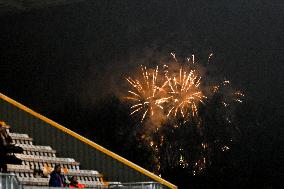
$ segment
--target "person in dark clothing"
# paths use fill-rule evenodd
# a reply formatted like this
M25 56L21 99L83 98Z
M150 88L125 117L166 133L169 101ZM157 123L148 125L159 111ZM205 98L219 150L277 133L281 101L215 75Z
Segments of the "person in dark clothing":
M66 185L65 177L61 174L61 167L60 165L56 165L54 169L50 175L49 186L52 187L65 187Z

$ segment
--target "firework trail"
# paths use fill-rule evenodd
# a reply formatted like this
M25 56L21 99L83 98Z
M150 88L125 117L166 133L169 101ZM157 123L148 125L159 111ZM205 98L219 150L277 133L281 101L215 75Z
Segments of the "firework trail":
M222 100L221 104L222 103L224 107L228 107L234 102L242 103L242 99L244 96L244 94L240 91L234 91L231 87L231 82L228 80L224 80L218 85L214 85L212 88L212 94L222 94L223 96Z
M203 101L206 97L199 88L200 86L201 77L198 77L194 70L185 71L182 67L179 71L179 76L170 76L172 77L165 76L167 79L168 88L168 92L167 93L171 95L169 98L170 102L168 106L170 107L169 112L168 110L167 116L174 115L172 116L177 116L177 114L179 111L183 118L187 118L190 117L190 113L193 117L198 115L198 111L197 107L199 102L204 103Z
M150 70L145 67L141 66L142 79L134 79L130 77L126 78L126 79L131 86L133 90L129 90L128 93L129 96L125 97L127 99L133 103L133 104L130 109L133 111L129 114L131 115L135 113L143 112L142 113L141 123L143 121L147 115L152 116L154 116L155 112L155 111L162 110L163 108L162 103L167 100L167 97L161 97L164 90L160 87L158 85L158 68L157 66L155 70Z

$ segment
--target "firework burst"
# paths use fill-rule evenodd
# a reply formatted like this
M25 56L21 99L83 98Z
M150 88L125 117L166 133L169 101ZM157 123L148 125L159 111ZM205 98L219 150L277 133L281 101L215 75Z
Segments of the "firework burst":
M203 101L206 97L199 88L200 86L201 77L198 77L194 70L185 71L185 69L181 68L180 68L178 76L174 76L174 73L172 77L164 76L167 78L168 92L171 95L169 99L171 100L169 104L169 110L167 114L167 116L172 116L170 115L177 116L178 111L182 116L183 118L187 118L191 115L193 116L197 116L198 114L198 104L199 102L204 103Z
M230 81L225 80L216 85L206 86L201 86L202 77L198 71L198 65L196 65L195 57L194 53L190 58L187 58L187 64L183 65L179 62L174 53L171 53L173 64L163 64L163 72L160 73L158 65L155 69L148 69L145 67L141 66L141 74L134 78L130 77L125 78L131 86L131 90L128 91L128 96L124 97L132 103L130 114L141 114L141 123L147 117L152 117L159 112L159 115L163 114L165 118L176 117L179 115L186 121L192 117L197 117L200 104L205 104L205 100L209 97L215 94L223 94L223 99L222 104L227 108L233 101L238 102L242 102L241 98L244 96L240 91L233 91L230 87ZM211 52L208 57L208 63L213 55ZM208 87L212 89L208 94ZM206 79L205 75L202 76Z
M149 69L142 66L138 75L125 78L131 87L126 98L131 104L131 115L136 114L141 116L141 123L146 119L150 119L149 122L144 123L145 127L142 130L143 134L141 138L153 152L154 162L156 162L156 167L153 171L158 173L163 167L167 167L170 161L171 167L176 165L185 169L191 169L193 175L199 174L210 165L211 161L212 151L211 146L214 146L217 140L212 141L206 137L209 126L204 127L205 123L210 124L210 119L205 121L207 112L214 113L220 106L215 106L221 103L221 116L228 122L218 123L216 129L220 129L221 126L226 126L231 125L231 113L233 108L232 104L236 102L241 103L244 96L242 92L234 90L231 86L231 82L228 80L221 79L212 74L210 69L213 55L211 52L207 59L207 63L202 65L198 64L197 57L193 54L183 62L179 61L174 53L171 53L172 58L172 62L163 64L161 71L158 66L154 69ZM231 149L229 143L220 143L221 149L224 152ZM184 125L196 125L196 131L181 127ZM202 142L197 144L195 139L189 140L189 138L197 137ZM190 136L185 138L176 137L172 138L176 133L179 136ZM188 144L197 145L193 148L188 147ZM204 107L203 111L199 111L201 106ZM214 109L212 107L211 102L214 102ZM195 154L195 156L190 157L191 154ZM216 124L212 121L212 125Z
M163 108L162 103L168 99L165 97L161 97L162 95L163 89L161 88L157 85L159 72L158 73L158 68L157 66L155 70L151 70L141 66L142 79L134 79L130 77L126 78L126 79L131 86L132 86L132 90L128 90L128 95L130 96L124 97L129 100L134 104L131 107L132 113L131 111L130 115L137 113L142 112L142 116L141 121L142 123L143 121L147 115L152 116L154 116L155 112L155 111L162 110Z

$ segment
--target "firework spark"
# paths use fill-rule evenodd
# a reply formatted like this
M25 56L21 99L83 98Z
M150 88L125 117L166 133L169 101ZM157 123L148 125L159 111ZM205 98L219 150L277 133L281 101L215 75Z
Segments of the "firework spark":
M231 82L228 80L224 80L218 85L214 85L212 88L213 95L214 94L218 94L216 93L223 94L223 96L222 103L224 107L229 107L232 101L239 102L237 103L241 103L243 102L242 99L244 96L245 95L241 92L239 91L235 91L229 86L231 86Z
M200 85L201 77L198 77L194 70L186 71L182 68L180 68L179 72L179 76L174 76L170 77L166 76L168 83L167 81L168 87L168 92L171 96L168 98L172 101L169 103L170 108L167 114L167 116L168 116L172 115L177 116L177 114L179 111L183 118L187 118L191 115L193 116L197 116L198 114L198 104L199 102L204 103L203 101L206 97L200 89L199 90Z
M208 57L207 62L209 63L211 58L213 55L213 53L210 53Z
M158 95L162 89L163 88L158 87L157 83L158 75L158 68L157 66L155 70L149 70L145 67L141 67L142 79L140 80L131 78L131 77L126 78L126 79L133 89L128 91L129 95L125 98L135 103L131 107L132 112L129 114L131 115L135 113L142 112L143 112L141 120L142 123L143 121L147 115L153 116L155 113L156 108L160 109L164 109L163 108L161 104L167 99L163 98L159 98Z

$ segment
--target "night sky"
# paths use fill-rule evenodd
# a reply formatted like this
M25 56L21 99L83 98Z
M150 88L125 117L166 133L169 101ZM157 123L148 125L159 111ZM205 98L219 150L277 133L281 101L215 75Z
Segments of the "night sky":
M213 51L216 64L220 64L220 70L225 78L229 78L236 88L240 88L245 93L247 101L273 111L269 119L277 121L269 127L271 140L275 137L283 146L283 127L284 89L283 85L284 57L284 0L273 0L269 1L259 0L240 0L230 1L226 0L212 1L183 0L177 1L163 0L139 1L135 0L129 1L73 1L67 4L62 1L56 4L50 3L34 4L33 2L20 4L16 1L0 3L0 68L1 72L0 91L12 98L70 128L74 128L77 123L68 119L68 115L78 115L77 121L86 118L78 111L94 106L112 93L118 93L124 76L131 72L148 57L164 57L174 50L179 57L185 57L194 53L201 59ZM77 104L77 107L71 108L67 104Z

